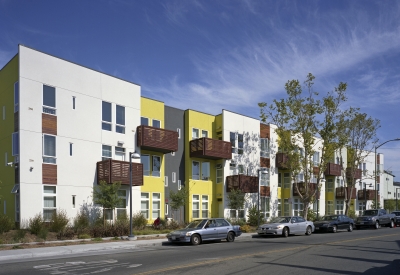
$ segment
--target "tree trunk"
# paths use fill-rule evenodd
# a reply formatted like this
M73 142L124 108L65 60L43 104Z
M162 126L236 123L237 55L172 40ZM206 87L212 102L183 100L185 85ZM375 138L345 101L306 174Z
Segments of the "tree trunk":
M304 202L303 205L303 217L306 221L307 219L308 213L308 209L310 204L309 202Z

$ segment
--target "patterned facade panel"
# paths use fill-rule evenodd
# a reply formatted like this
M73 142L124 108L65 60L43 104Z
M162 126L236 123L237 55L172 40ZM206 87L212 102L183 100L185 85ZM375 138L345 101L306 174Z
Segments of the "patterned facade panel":
M293 183L293 196L299 196L299 191L302 194L304 194L306 190L306 184L303 182L299 182L301 183L297 183L298 191L296 187L296 183ZM317 184L313 183L308 183L307 185L309 189L309 192L314 192L317 188Z
M260 167L270 168L270 159L268 158L260 157Z
M352 188L352 193L350 187L337 187L336 190L336 198L339 199L347 199L345 198L349 195L346 194L350 194L351 191L351 199L356 199L357 195L357 193L356 188Z
M270 197L270 187L268 186L260 186L260 196Z
M270 139L270 126L265 124L260 124L260 138L266 138Z
M130 185L129 177L130 169L129 171L130 166L129 162L114 160L104 160L106 161L97 162L97 180L98 184L103 180L108 183L112 183L119 182L124 185ZM132 186L143 186L143 165L140 163L132 163Z
M341 176L341 166L339 164L329 163L328 164L324 173L327 176Z
M57 165L47 164L42 163L42 183L45 184L57 184Z
M137 145L143 149L161 152L164 153L176 152L178 149L178 133L175 131L158 128L153 127L149 126L141 125L137 127Z
M285 153L281 153L281 152L276 154L276 167L279 169L287 169L287 167L288 155Z
M355 172L354 179L361 179L362 175L362 170L360 169L355 169ZM351 167L347 167L349 168L346 168L346 176L347 178L351 178L352 177L351 172Z
M42 113L42 132L46 134L57 135L57 116L46 114Z
M243 175L235 175L231 176L227 176L226 179L226 191L229 192L235 189L237 189L243 192L244 193L258 193L258 177Z
M190 157L194 157L212 159L232 159L232 152L231 154L232 148L231 143L226 141L209 138L201 138L190 141Z

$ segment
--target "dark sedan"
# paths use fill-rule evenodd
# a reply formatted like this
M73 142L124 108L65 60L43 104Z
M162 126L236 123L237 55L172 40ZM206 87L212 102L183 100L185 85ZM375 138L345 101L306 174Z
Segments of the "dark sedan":
M394 214L396 216L395 221L396 226L400 226L400 211L394 211L390 214Z
M346 230L352 233L354 225L354 220L345 215L330 215L328 216L324 216L321 220L314 222L315 227L315 231L324 231L328 232L329 231L335 233L339 230Z

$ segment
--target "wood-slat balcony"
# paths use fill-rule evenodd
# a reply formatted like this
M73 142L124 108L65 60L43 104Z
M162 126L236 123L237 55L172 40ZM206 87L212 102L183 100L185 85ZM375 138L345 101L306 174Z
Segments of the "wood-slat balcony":
M299 194L300 191L301 194L303 195L305 194L306 184L303 182L299 182L298 184L297 182L298 187L299 192L298 191L297 192L296 185L296 183L293 183L292 190L293 188L293 196L299 196ZM315 183L308 183L309 192L314 192L317 188L317 184Z
M232 159L232 147L230 142L209 138L204 137L190 141L190 157L204 158L209 159Z
M329 162L324 173L327 176L341 176L341 165Z
M289 168L287 166L288 159L289 159L287 154L285 153L280 152L276 154L276 167L279 169L285 169Z
M375 195L376 191L374 190L365 190L365 192L364 194L364 190L358 190L358 200L375 200ZM379 196L378 197L379 199Z
M154 151L165 153L176 152L178 149L178 132L170 130L158 128L153 127L144 125L137 126L137 144L141 149Z
M112 183L119 182L123 185L129 185L130 183L129 179L130 169L129 170L130 163L125 161L114 160L108 159L110 160L106 160L97 162L97 183L99 184L102 179L108 183ZM143 186L143 164L139 163L132 163L132 186Z
M355 169L355 172L354 179L361 179L362 177L362 170L360 169ZM346 176L347 178L351 178L352 177L351 172L351 167L347 167L349 168L346 168Z
M244 193L258 193L258 177L253 176L249 176L241 174L238 175L226 176L226 190L227 192L231 192L233 190L239 190L243 192Z
M344 199L346 198L346 194L349 194L351 192L351 188L349 187L337 187L336 190L336 198L339 199ZM352 188L351 199L356 199L357 195L356 187L355 189L354 187Z

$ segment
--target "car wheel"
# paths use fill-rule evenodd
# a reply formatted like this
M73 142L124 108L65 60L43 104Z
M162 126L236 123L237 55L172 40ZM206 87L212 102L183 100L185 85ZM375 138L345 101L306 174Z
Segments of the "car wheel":
M374 227L375 229L379 229L379 225L380 226L378 221L376 221Z
M201 243L201 239L199 235L197 234L195 234L191 236L191 244L195 245L199 245Z
M352 232L353 230L353 226L354 225L350 224L348 230L348 232Z
M390 222L390 228L393 228L394 226L394 221L392 219Z
M235 236L233 232L229 232L226 239L228 243L229 242L234 242L235 238Z
M306 230L306 234L305 232L306 235L311 235L312 234L312 230L311 226L308 226Z
M359 230L360 230L360 226L356 225L356 229Z
M337 232L337 227L335 224L332 228L332 232L335 233Z
M289 231L287 227L286 227L284 228L283 228L282 232L282 236L286 238L287 237L289 236Z

